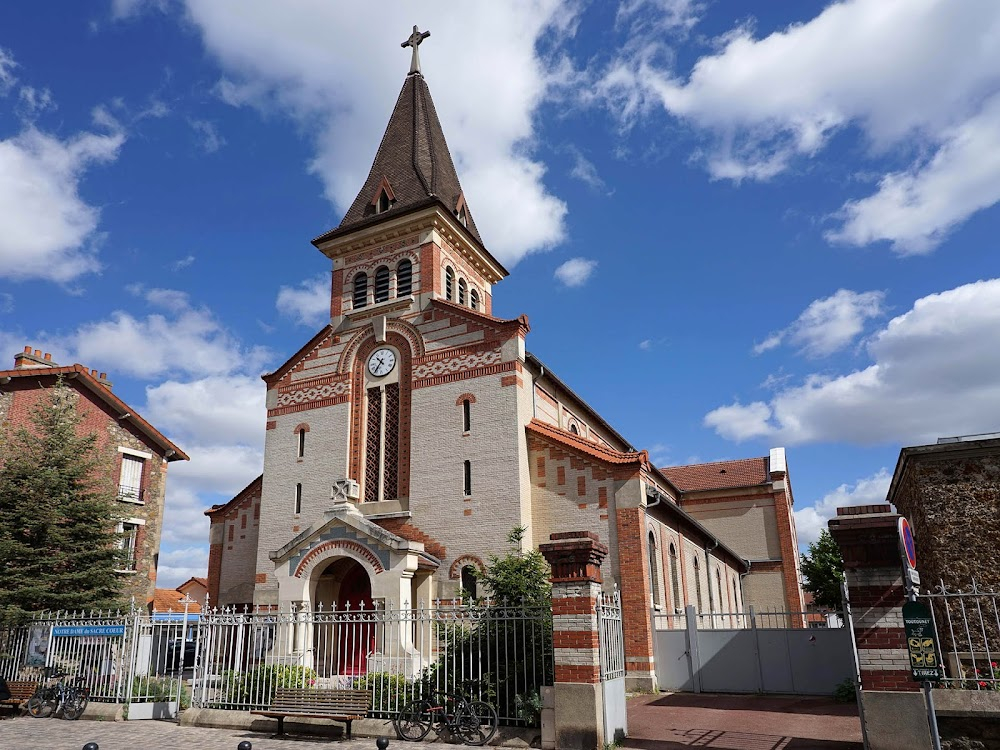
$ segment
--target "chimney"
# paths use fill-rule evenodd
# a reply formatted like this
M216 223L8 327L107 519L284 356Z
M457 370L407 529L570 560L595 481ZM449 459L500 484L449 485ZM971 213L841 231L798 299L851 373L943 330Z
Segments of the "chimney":
M24 351L15 355L14 360L15 369L34 369L58 367L58 364L53 361L51 353L44 353L37 349L33 350L31 346L25 346Z

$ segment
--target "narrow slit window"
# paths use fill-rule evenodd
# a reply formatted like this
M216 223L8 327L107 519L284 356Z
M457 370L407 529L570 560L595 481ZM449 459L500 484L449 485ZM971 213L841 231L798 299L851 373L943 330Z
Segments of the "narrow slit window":
M472 480L471 461L465 459L464 464L464 494L469 497L472 493Z
M724 611L722 591L721 588L722 583L721 578L721 571L717 568L716 574L717 582L717 589L716 594L718 609L720 612Z
M471 309L475 310L479 310L479 297L478 293L474 288L470 292L470 305Z
M737 579L734 575L731 583L733 583L734 599L735 611L738 612L740 611L739 587Z
M460 279L458 283L458 303L462 305L466 305L467 289L467 285L465 279Z
M306 433L304 429L300 429L297 435L297 457L300 458L304 457L305 443L305 439Z
M471 403L469 399L465 399L463 402L463 430L466 434L471 431Z
M362 272L355 275L353 285L353 309L363 308L367 303L367 274Z
M451 267L447 267L445 274L445 289L446 299L449 301L453 301L454 297L454 289L455 275L454 271Z
M679 611L683 606L680 594L680 589L678 563L678 559L676 549L672 543L669 546L669 558L671 581L671 587L673 598L673 604L675 611Z
M402 297L409 296L412 292L412 262L408 259L402 259L397 267L397 297Z
M697 612L700 613L703 609L703 600L700 573L700 566L699 561L696 557L693 562L695 583L696 601Z
M654 533L651 530L648 534L648 555L650 584L650 592L653 605L657 606L661 605L659 581L659 568L656 542Z
M382 266L376 270L374 284L375 284L374 295L376 303L384 302L389 299L389 288L390 276L388 267Z
M294 511L296 515L301 513L302 505L302 484L298 482L295 486Z

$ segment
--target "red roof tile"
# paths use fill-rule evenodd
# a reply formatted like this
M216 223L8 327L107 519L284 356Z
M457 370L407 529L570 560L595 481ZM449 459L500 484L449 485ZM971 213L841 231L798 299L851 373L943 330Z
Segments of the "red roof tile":
M184 598L184 594L175 589L165 589L157 588L154 591L153 604L153 612L166 612L170 611L183 613L185 609L185 605L180 601ZM201 608L197 601L188 605L187 611L190 613L201 613Z
M769 458L760 457L662 468L661 472L683 492L755 486L767 483L769 479Z

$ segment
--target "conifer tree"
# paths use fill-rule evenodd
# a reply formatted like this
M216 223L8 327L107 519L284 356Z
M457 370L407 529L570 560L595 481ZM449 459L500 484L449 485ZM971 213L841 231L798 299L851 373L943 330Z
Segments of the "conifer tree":
M819 606L834 609L841 605L841 583L845 580L842 554L836 542L827 530L822 530L817 540L809 545L808 553L801 555L801 570L803 578L803 589L813 594L815 603Z
M30 427L10 428L0 433L0 621L11 622L23 621L33 612L48 610L75 610L118 607L122 605L122 581L114 571L121 563L120 534L116 532L117 519L112 458L100 450L96 433L81 433L81 418L76 409L78 394L60 380L54 387L45 390L32 411Z

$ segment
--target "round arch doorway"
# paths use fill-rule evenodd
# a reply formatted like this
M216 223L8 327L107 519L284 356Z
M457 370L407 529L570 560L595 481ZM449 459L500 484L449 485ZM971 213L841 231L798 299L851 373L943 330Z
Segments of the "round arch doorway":
M375 634L371 580L365 567L351 558L342 557L333 560L315 575L315 593L313 597L318 613L313 635L317 672L324 677L339 675L358 675L366 673L368 656L375 648Z

